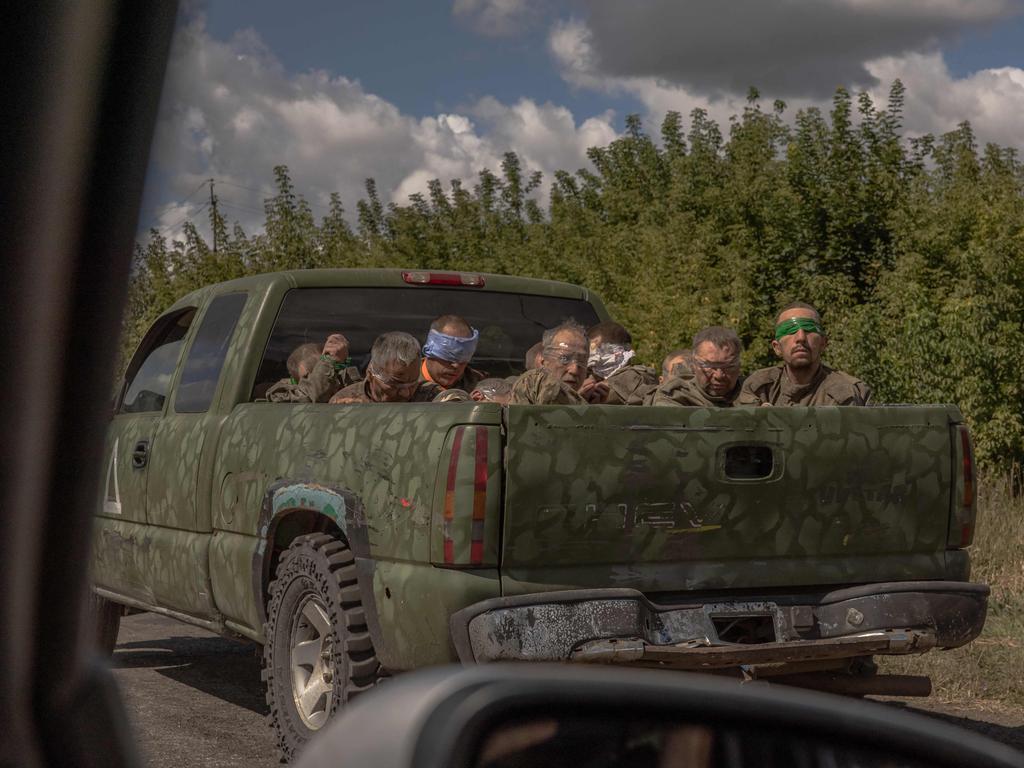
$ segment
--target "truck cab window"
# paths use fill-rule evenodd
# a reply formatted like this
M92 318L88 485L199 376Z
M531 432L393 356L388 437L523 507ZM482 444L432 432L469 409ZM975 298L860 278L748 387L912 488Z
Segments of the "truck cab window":
M188 354L177 389L174 407L176 413L200 413L208 410L214 397L231 338L247 298L246 293L232 293L215 298L208 307Z
M188 308L159 318L150 329L128 367L125 377L125 392L119 409L119 413L138 413L162 411L184 342L184 338L196 313L196 308Z

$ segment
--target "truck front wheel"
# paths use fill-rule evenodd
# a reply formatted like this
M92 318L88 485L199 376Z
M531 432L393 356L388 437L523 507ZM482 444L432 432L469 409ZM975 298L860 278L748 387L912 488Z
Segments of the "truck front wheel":
M340 706L357 694L373 686L378 681L380 670L369 635L360 598L353 555L344 543L326 534L319 533L299 536L283 554L270 587L265 636L263 675L270 722L275 730L282 755L287 760L292 759Z

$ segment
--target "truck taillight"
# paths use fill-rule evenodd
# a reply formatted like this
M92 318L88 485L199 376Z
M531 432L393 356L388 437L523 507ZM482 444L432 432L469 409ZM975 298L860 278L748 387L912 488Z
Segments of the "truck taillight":
M963 484L962 507L969 508L973 506L974 498L974 469L972 449L970 437L968 429L964 426L959 426L962 452L962 470Z
M415 285L438 285L472 287L485 287L485 276L475 273L463 273L419 271L402 271L402 278L407 283Z
M965 425L956 425L959 454L958 460L959 477L955 478L955 488L952 515L947 545L952 548L961 548L969 546L973 540L976 516L976 482L973 452L969 430Z
M450 453L443 475L443 502L441 506L441 547L439 553L436 549L433 562L450 566L478 566L497 565L497 537L499 482L497 475L491 477L491 463L500 450L497 444L491 445L497 436L496 429L484 426L458 426L450 437Z

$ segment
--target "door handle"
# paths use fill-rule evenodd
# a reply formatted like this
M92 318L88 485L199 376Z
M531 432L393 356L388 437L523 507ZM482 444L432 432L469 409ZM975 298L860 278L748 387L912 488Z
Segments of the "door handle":
M133 469L144 469L148 462L149 444L149 440L140 440L135 444L131 456Z

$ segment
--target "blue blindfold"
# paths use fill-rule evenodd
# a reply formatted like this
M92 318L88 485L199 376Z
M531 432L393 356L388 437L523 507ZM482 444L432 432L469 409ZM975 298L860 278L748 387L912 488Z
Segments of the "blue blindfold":
M474 355L479 338L479 331L473 328L471 337L457 337L444 334L434 330L429 331L427 341L422 350L423 355L428 358L439 359L455 363L468 363Z

